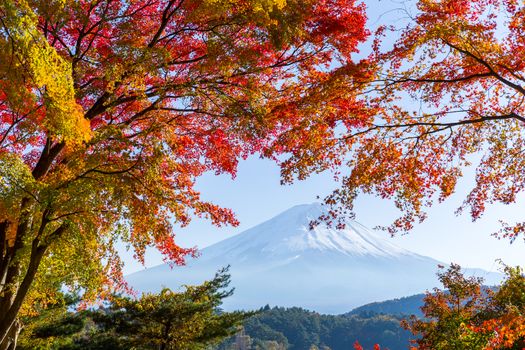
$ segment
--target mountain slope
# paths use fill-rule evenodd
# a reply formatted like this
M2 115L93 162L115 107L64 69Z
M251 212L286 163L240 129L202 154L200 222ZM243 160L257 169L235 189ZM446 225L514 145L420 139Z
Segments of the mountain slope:
M414 254L396 246L351 219L346 221L347 229L339 230L320 225L312 230L308 229L310 221L318 218L323 212L323 208L320 204L302 205L296 206L265 222L238 235L218 243L206 249L203 258L208 259L229 257L237 259L259 259L263 254L265 258L273 258L286 257L295 252L300 254L306 251L312 251L338 253L346 255L359 256L370 255L380 257L391 257Z
M171 269L165 264L127 276L128 283L140 291L157 291L164 286L174 289L183 284L199 283L211 277L222 266L231 265L232 285L235 289L234 296L228 299L224 305L226 309L244 308L254 309L266 304L281 306L296 306L327 313L342 313L366 303L420 293L427 289L437 286L436 272L439 262L431 258L419 255L394 245L389 239L369 230L352 220L347 220L345 229L334 229L321 224L312 230L308 229L310 221L324 212L322 206L318 204L296 206L271 219L244 232L202 250L201 257L189 261L188 266Z

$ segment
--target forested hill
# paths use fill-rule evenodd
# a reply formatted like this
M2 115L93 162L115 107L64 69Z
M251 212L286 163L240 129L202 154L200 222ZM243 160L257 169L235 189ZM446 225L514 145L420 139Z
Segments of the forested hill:
M424 293L411 296L379 302L370 303L356 308L349 312L347 315L359 315L372 313L379 314L384 314L402 316L413 315L422 316L421 307L423 304Z
M395 315L404 317L414 315L421 317L423 316L422 312L420 308L423 306L425 294L421 293L415 295L394 299L366 304L356 308L346 314L347 316L354 315L379 314ZM488 290L497 291L497 287L491 286L483 286L481 290Z
M221 350L226 350L243 348L252 349L285 349L296 350L319 349L344 350L353 349L353 345L357 340L366 348L372 348L375 343L380 343L382 347L392 350L406 350L409 344L410 333L400 327L401 317L395 316L370 313L366 314L324 315L299 308L282 308L278 307L272 308L266 307L260 314L253 317L244 323L244 334L227 340L216 349Z

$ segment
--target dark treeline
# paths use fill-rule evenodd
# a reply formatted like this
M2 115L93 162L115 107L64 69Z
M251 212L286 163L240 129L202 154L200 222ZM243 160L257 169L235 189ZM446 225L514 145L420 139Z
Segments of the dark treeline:
M271 308L267 306L258 314L244 322L244 337L232 337L219 346L218 350L242 349L241 341L249 349L285 349L296 350L319 349L344 350L353 349L353 345L357 340L366 348L372 348L375 343L380 343L386 348L393 350L407 349L409 345L410 333L400 327L401 317L367 312L359 314L335 315L324 315L299 308L285 308L277 307Z

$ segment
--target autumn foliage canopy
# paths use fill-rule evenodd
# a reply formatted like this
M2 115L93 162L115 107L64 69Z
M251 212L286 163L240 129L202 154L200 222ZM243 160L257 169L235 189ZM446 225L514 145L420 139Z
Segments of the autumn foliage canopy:
M350 58L366 36L364 7L351 0L95 0L5 0L0 3L0 306L0 345L21 307L47 301L62 284L83 290L87 300L102 296L122 283L121 262L114 245L119 240L132 247L138 260L142 261L146 247L155 246L170 262L179 263L195 250L181 248L174 242L174 226L187 224L192 214L206 217L216 224L237 224L232 212L201 200L193 187L196 177L208 171L235 175L238 160L256 152L274 157L301 143L315 144L319 138L332 136L334 120L360 120L360 111L355 97L368 73Z
M505 278L502 284L493 289L483 286L483 279L465 276L458 265L454 264L437 274L445 290L436 289L431 292L427 292L422 309L424 317L418 318L414 316L404 322L404 327L412 332L416 338L412 350L439 350L443 349L474 350L522 350L525 346L525 299L523 292L525 285L525 276L522 269L517 267L504 266Z
M522 175L525 169L523 127L525 120L525 62L522 58L525 51L525 38L523 31L525 20L525 8L522 1L512 0L421 0L416 2L418 8L401 15L400 26L384 26L377 31L373 48L374 61L380 68L369 89L374 92L367 97L368 105L375 110L374 117L365 121L363 126L341 136L339 140L353 156L339 158L347 175L342 178L342 187L327 198L336 211L352 210L353 201L359 193L369 193L394 200L402 215L389 228L390 232L408 231L417 223L426 218L426 208L449 197L454 190L466 167L475 166L475 179L472 187L459 211L468 211L474 220L482 216L488 204L497 202L508 204L515 202L517 194L523 191L525 183ZM514 239L525 229L524 223L508 223L498 234ZM296 168L306 163L298 159Z
M238 161L254 153L273 159L281 165L283 182L290 182L327 169L341 171L341 187L325 199L335 215L353 210L353 201L360 192L393 199L403 215L389 228L391 232L411 230L414 223L425 219L425 208L452 195L465 167L476 161L476 180L461 209L469 209L474 220L482 215L488 202L512 203L525 186L522 124L525 120L524 3L517 0L420 0L403 28L381 27L373 36L371 55L357 61L358 45L368 39L364 5L352 0L8 0L0 2L0 311L0 346L15 324L19 311L32 312L28 305L47 302L62 285L84 290L85 299L94 299L122 286L121 263L115 244L122 241L131 247L141 262L147 247L156 247L170 262L179 263L196 250L179 247L174 238L177 225L186 225L192 215L207 217L216 225L237 223L232 211L201 200L194 187L195 179L207 171L235 175ZM525 224L505 226L500 233L513 239L525 229ZM386 42L395 33L393 46Z

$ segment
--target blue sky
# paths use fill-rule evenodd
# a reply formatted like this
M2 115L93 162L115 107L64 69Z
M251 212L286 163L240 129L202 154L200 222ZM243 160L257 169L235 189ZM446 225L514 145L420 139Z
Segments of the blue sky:
M241 223L237 228L228 227L218 228L211 225L204 220L195 219L189 226L177 230L177 242L185 247L196 246L202 248L229 237L266 220L295 205L315 202L317 195L324 196L337 186L329 174L315 175L308 179L289 186L280 186L279 181L279 169L274 162L253 157L240 163L237 177L233 180L228 176L217 176L213 174L208 174L198 180L198 188L202 194L203 198L233 209ZM480 267L490 271L497 271L496 259L501 259L508 264L525 266L525 242L520 239L511 245L508 240L498 240L490 235L499 228L499 220L503 219L512 222L523 218L522 209L525 202L523 195L516 204L507 206L499 205L489 206L485 215L474 224L466 213L458 217L454 213L456 208L460 205L472 182L472 172L466 171L467 175L459 184L457 192L448 200L430 209L428 220L418 226L409 234L389 238L388 233L383 233L396 244L412 251L435 258L444 262L455 262L467 267ZM370 196L361 196L356 203L357 221L371 228L378 225L387 225L399 214L391 202ZM162 263L162 257L157 253L151 250L147 257L147 266L152 266ZM144 268L127 257L125 271L129 273Z
M318 194L322 198L333 190L336 186L330 174L315 175L308 179L289 186L281 186L278 166L270 161L252 157L240 163L237 176L234 181L230 177L207 174L198 180L198 188L205 199L234 210L241 223L239 227L216 228L203 220L196 219L187 227L177 230L177 242L186 247L196 246L202 248L238 233L272 217L295 205L316 202ZM525 243L521 238L512 245L506 240L498 240L490 235L499 228L499 219L511 222L524 221L525 196L521 196L516 204L507 206L501 205L489 206L484 216L474 224L467 213L457 217L454 212L461 204L473 183L473 171L467 169L465 178L460 182L455 194L445 202L429 210L429 218L407 235L391 238L395 243L405 248L421 254L430 256L444 262L455 262L467 267L480 267L490 271L498 269L495 259L501 259L508 264L525 266ZM399 215L392 202L369 196L361 196L355 206L358 221L371 228L378 225L387 225ZM380 0L366 1L368 8L369 24L372 28L383 23L400 23L406 16L400 8L413 8L414 1ZM162 263L162 258L158 253L151 251L147 256L147 267ZM129 273L144 268L126 256L125 272Z

